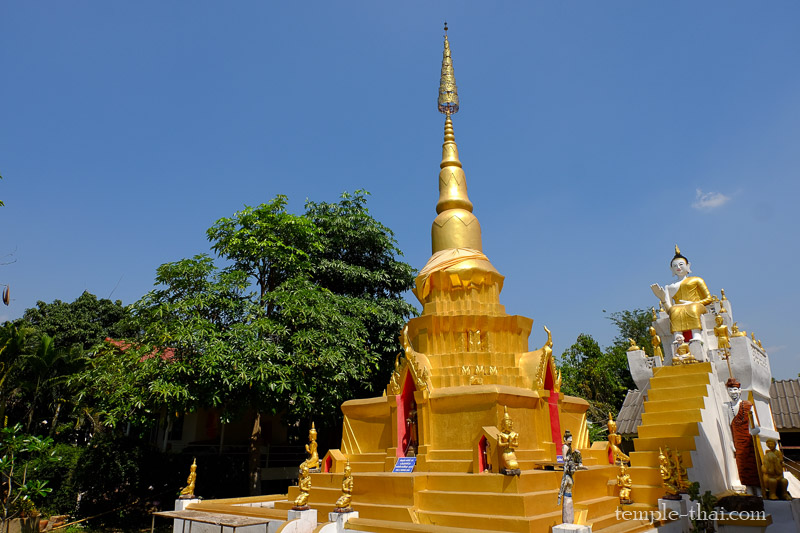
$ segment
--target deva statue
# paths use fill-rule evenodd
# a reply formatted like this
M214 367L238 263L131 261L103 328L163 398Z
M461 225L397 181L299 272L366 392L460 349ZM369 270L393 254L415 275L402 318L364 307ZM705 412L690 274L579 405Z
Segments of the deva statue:
M519 434L513 430L513 422L508 413L507 407L504 407L504 414L501 425L501 430L497 436L498 447L502 450L500 473L506 475L520 475L520 469L515 452L516 449L519 445Z
M670 264L673 274L678 277L678 281L663 287L657 284L652 284L651 288L662 304L670 319L671 331L674 335L682 333L687 340L698 339L702 328L701 317L706 311L706 306L712 302L712 297L703 279L696 276L688 276L691 272L689 260L681 254L679 248L675 245L675 254Z

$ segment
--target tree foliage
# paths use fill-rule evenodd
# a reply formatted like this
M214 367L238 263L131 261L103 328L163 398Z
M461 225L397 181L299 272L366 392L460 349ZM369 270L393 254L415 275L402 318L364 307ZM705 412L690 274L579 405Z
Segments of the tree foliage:
M158 411L189 412L202 407L218 407L227 421L247 411L255 413L251 443L251 493L258 490L261 413L280 414L288 425L310 425L311 420L333 431L340 423L339 406L344 400L376 392L387 381L394 354L400 349L397 337L405 321L416 311L402 296L413 284L414 269L399 260L400 252L391 231L369 215L364 191L343 195L338 203L308 202L303 215L288 213L284 196L217 221L206 233L221 261L219 265L206 254L163 265L157 270L156 288L131 307L139 337L124 350L106 348L96 357L86 381L92 385L107 424L132 419L144 421Z
M599 437L605 430L605 424L609 412L616 413L620 408L629 389L635 388L627 363L627 350L630 346L629 339L633 339L638 346L646 347L650 346L650 336L648 331L651 321L650 311L639 309L610 313L609 320L616 326L618 333L611 346L603 350L590 335L580 334L574 344L565 350L560 359L560 369L562 373L562 391L566 394L582 397L591 403L587 416L592 425L590 429L593 438Z
M58 348L68 349L76 345L82 349L87 350L100 342L106 337L120 338L129 337L133 332L130 325L126 320L127 312L120 300L99 299L85 290L75 301L67 303L57 299L50 303L38 301L35 308L26 309L22 318L17 321L33 328L40 334L51 336Z
M127 319L128 314L120 301L112 302L85 292L72 302L54 301L50 303L38 301L35 308L27 309L22 318L0 325L0 420L7 416L12 423L23 423L25 432L54 436L60 431L68 433L75 439L89 410L87 404L81 404L83 384L78 378L91 361L91 349L107 336L123 336L132 332Z
M26 515L35 516L36 510L33 499L37 497L43 497L52 490L46 486L47 482L38 478L33 470L30 459L43 457L55 461L56 457L48 457L48 450L53 441L22 433L22 424L16 424L12 426L0 428L0 490L0 524L7 530L8 521L14 518Z

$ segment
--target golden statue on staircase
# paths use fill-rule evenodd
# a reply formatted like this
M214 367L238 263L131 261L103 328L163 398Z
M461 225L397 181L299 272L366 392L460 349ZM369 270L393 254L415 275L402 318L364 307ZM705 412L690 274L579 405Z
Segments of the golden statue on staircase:
M673 464L669 457L659 447L659 469L662 481L662 484L666 491L664 499L675 500L681 499L680 492L680 485L677 479L677 475ZM670 452L667 449L667 454Z
M608 433L607 435L607 439L609 447L609 453L612 464L629 463L631 458L623 453L619 446L621 443L622 439L620 435L616 433L617 429L617 424L613 418L612 414L609 411L609 416L607 424Z
M351 466L350 466L349 459L345 466L342 484L342 495L336 502L334 512L339 513L343 513L352 512L351 504L353 488L353 479Z
M661 338L657 333L655 328L651 326L649 329L649 332L651 336L651 345L653 349L653 353L654 357L659 357L662 362L664 361L664 357L663 350L661 344ZM654 314L655 317L655 311Z
M675 460L674 464L675 468L676 478L680 493L684 494L688 493L688 490L691 484L688 477L687 471L683 464L683 457L680 451L674 451ZM667 448L667 453L669 453L669 448Z
M619 473L617 477L617 484L620 488L619 493L620 504L629 504L633 503L631 498L632 484L632 480L625 463L621 463Z
M309 509L308 503L311 486L311 478L308 466L304 462L301 465L300 477L298 481L299 495L295 500L293 510L305 510Z

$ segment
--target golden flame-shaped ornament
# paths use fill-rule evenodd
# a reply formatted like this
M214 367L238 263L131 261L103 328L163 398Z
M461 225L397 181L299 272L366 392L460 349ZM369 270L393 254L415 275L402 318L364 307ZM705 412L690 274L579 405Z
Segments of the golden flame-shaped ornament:
M442 113L449 115L455 113L459 110L459 101L450 48L447 33L448 27L445 21L444 29L445 33L444 40L444 47L438 101L438 110Z

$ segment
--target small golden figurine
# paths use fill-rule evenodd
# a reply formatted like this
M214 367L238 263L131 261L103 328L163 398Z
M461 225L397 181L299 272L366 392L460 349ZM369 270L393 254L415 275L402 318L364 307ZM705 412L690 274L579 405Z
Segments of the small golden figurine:
M417 406L416 401L412 398L410 409L408 415L405 421L408 435L408 444L406 450L406 457L415 457L418 449L418 433Z
M718 348L723 351L723 356L727 356L730 348L729 331L727 327L723 322L723 318L721 315L717 315L715 319L716 323L716 327L714 329L714 333L717 338L718 344Z
M190 468L190 473L187 479L187 486L180 491L180 495L179 499L192 499L196 496L194 494L196 479L196 471L197 467L196 462L196 458L194 458L192 464Z
M658 320L658 318L655 307L651 307L652 315L652 319L654 322Z
M755 332L751 332L751 341L754 343L756 343L756 339L754 333Z
M629 338L630 345L627 350L628 352L633 351L641 350L641 348L637 346L635 340L631 338Z
M758 339L756 343L760 349L761 348L763 351L763 347L760 339Z
M626 465L623 462L620 466L620 471L617 477L617 484L620 488L619 493L620 504L629 504L633 503L631 498L632 482L630 475L627 471Z
M732 326L732 332L731 337L746 337L746 331L742 330L740 331L738 327L738 323L734 322Z
M513 430L513 422L508 414L507 407L504 407L504 414L501 425L501 432L497 435L498 446L502 449L500 473L506 475L519 475L521 471L515 454L515 450L519 445L519 434Z
M609 416L607 424L608 433L607 438L609 446L609 458L612 464L629 463L630 459L627 455L623 453L619 447L621 443L621 436L616 433L617 429L617 425L613 418L612 414L609 411Z
M766 443L768 448L764 455L762 463L762 470L764 485L767 489L768 499L773 500L791 500L791 496L788 492L788 481L784 476L784 460L782 452L776 449L776 441L773 439L767 439Z
M659 357L663 363L664 357L661 342L660 336L658 336L655 328L651 326L649 329L649 332L651 336L651 343L653 350L653 354L655 357Z
M311 478L308 467L304 462L301 466L301 471L298 486L300 492L294 503L292 510L305 510L309 509L308 503L310 488L311 490Z
M353 487L353 479L351 467L348 458L344 471L344 475L342 483L342 495L336 502L334 512L337 513L346 513L354 511L351 506Z
M726 301L727 299L724 288L722 289L721 290L721 301Z
M310 455L300 466L304 465L308 467L309 471L319 471L320 463L318 453L317 434L313 420L312 422L312 427L309 431L309 444L305 444L305 452Z
M680 493L680 488L678 483L676 483L674 468L671 462L664 453L660 447L659 450L659 468L663 487L667 490L664 499L675 500L681 499Z
M675 456L675 466L676 480L679 488L679 492L686 495L690 486L687 472L683 464L683 460L681 452L677 451L674 452Z

